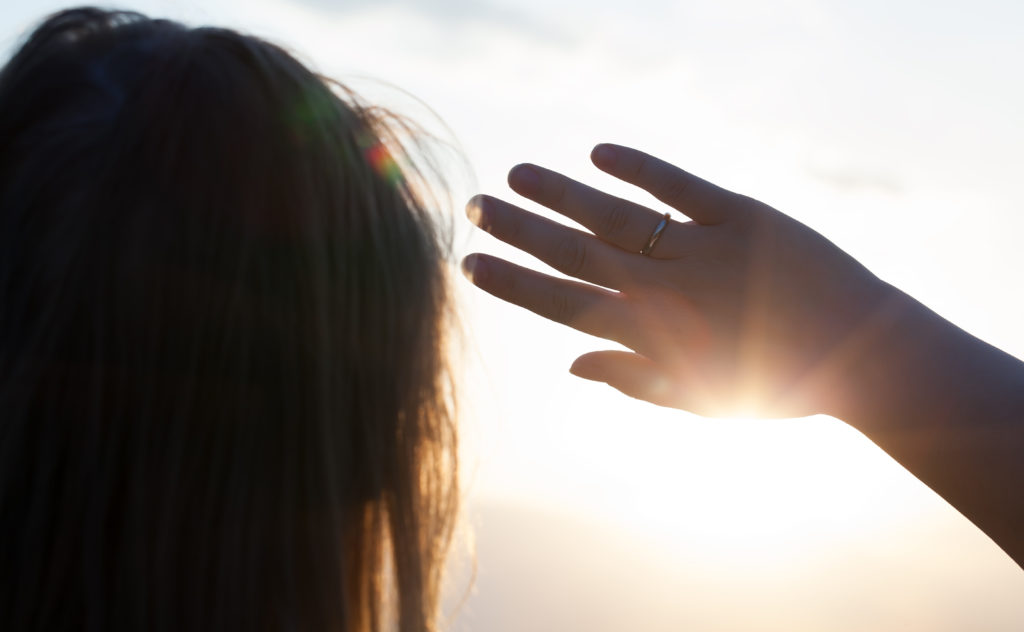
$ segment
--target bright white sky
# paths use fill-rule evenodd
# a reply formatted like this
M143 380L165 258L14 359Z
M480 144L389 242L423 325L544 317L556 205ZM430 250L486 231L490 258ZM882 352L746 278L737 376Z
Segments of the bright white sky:
M1016 247L1024 230L1019 174L1024 173L1024 3L1005 1L944 2L861 0L728 0L675 3L652 0L503 1L151 0L124 4L154 14L236 28L268 37L370 97L438 128L438 120L394 85L429 104L459 143L473 175L452 163L458 255L481 249L527 263L529 259L470 229L461 214L462 201L478 190L515 199L504 184L505 171L517 162L533 161L641 201L651 201L590 168L587 157L595 142L610 141L637 146L729 187L761 199L814 226L876 271L958 324L1019 357L1024 356L1024 249ZM479 566L474 590L459 611L453 630L541 630L1008 630L1024 629L1024 572L962 517L856 432L832 418L763 422L706 420L636 402L567 374L576 355L608 344L536 318L458 283L466 336L464 392L467 492ZM62 2L0 5L0 45L12 46L23 29Z

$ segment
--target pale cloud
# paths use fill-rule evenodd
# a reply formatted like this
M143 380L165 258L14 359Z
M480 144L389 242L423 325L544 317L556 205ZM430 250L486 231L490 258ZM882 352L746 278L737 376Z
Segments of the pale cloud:
M442 23L451 28L483 26L516 32L532 39L563 41L569 37L568 31L560 26L557 20L548 19L538 11L526 12L518 5L513 6L477 0L289 0L295 4L302 5L334 15L338 15L398 10Z
M853 193L870 192L897 195L904 191L904 186L899 177L894 174L876 169L857 167L832 168L816 165L808 168L808 173L812 178L830 186L842 193Z

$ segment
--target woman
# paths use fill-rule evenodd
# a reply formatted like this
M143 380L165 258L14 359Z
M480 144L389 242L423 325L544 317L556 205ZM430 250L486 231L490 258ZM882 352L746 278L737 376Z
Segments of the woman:
M222 29L193 29L131 13L75 8L43 22L0 74L0 501L0 630L377 630L393 622L403 631L433 630L441 568L457 507L455 440L444 347L448 305L444 241L420 199L414 169L389 157L403 130L397 122L321 79L275 45Z

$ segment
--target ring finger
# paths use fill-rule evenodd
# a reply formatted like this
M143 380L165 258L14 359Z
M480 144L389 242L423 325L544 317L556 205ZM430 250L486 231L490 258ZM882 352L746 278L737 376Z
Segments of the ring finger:
M644 206L607 194L553 171L531 164L519 164L509 172L508 181L511 188L519 194L554 210L581 224L602 240L630 253L639 253L645 246L664 215ZM693 243L698 226L692 223L671 221L665 229L658 244L648 255L654 258L673 258L685 252Z

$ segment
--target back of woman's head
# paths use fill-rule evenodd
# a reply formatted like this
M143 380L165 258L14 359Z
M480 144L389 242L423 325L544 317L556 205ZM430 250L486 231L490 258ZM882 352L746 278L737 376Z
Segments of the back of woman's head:
M447 304L443 245L416 193L386 152L392 138L376 112L338 94L279 47L222 29L193 29L128 13L81 9L54 15L33 34L0 74L0 627L10 630L373 630L397 619L401 630L431 629L455 501L454 452L442 336Z

